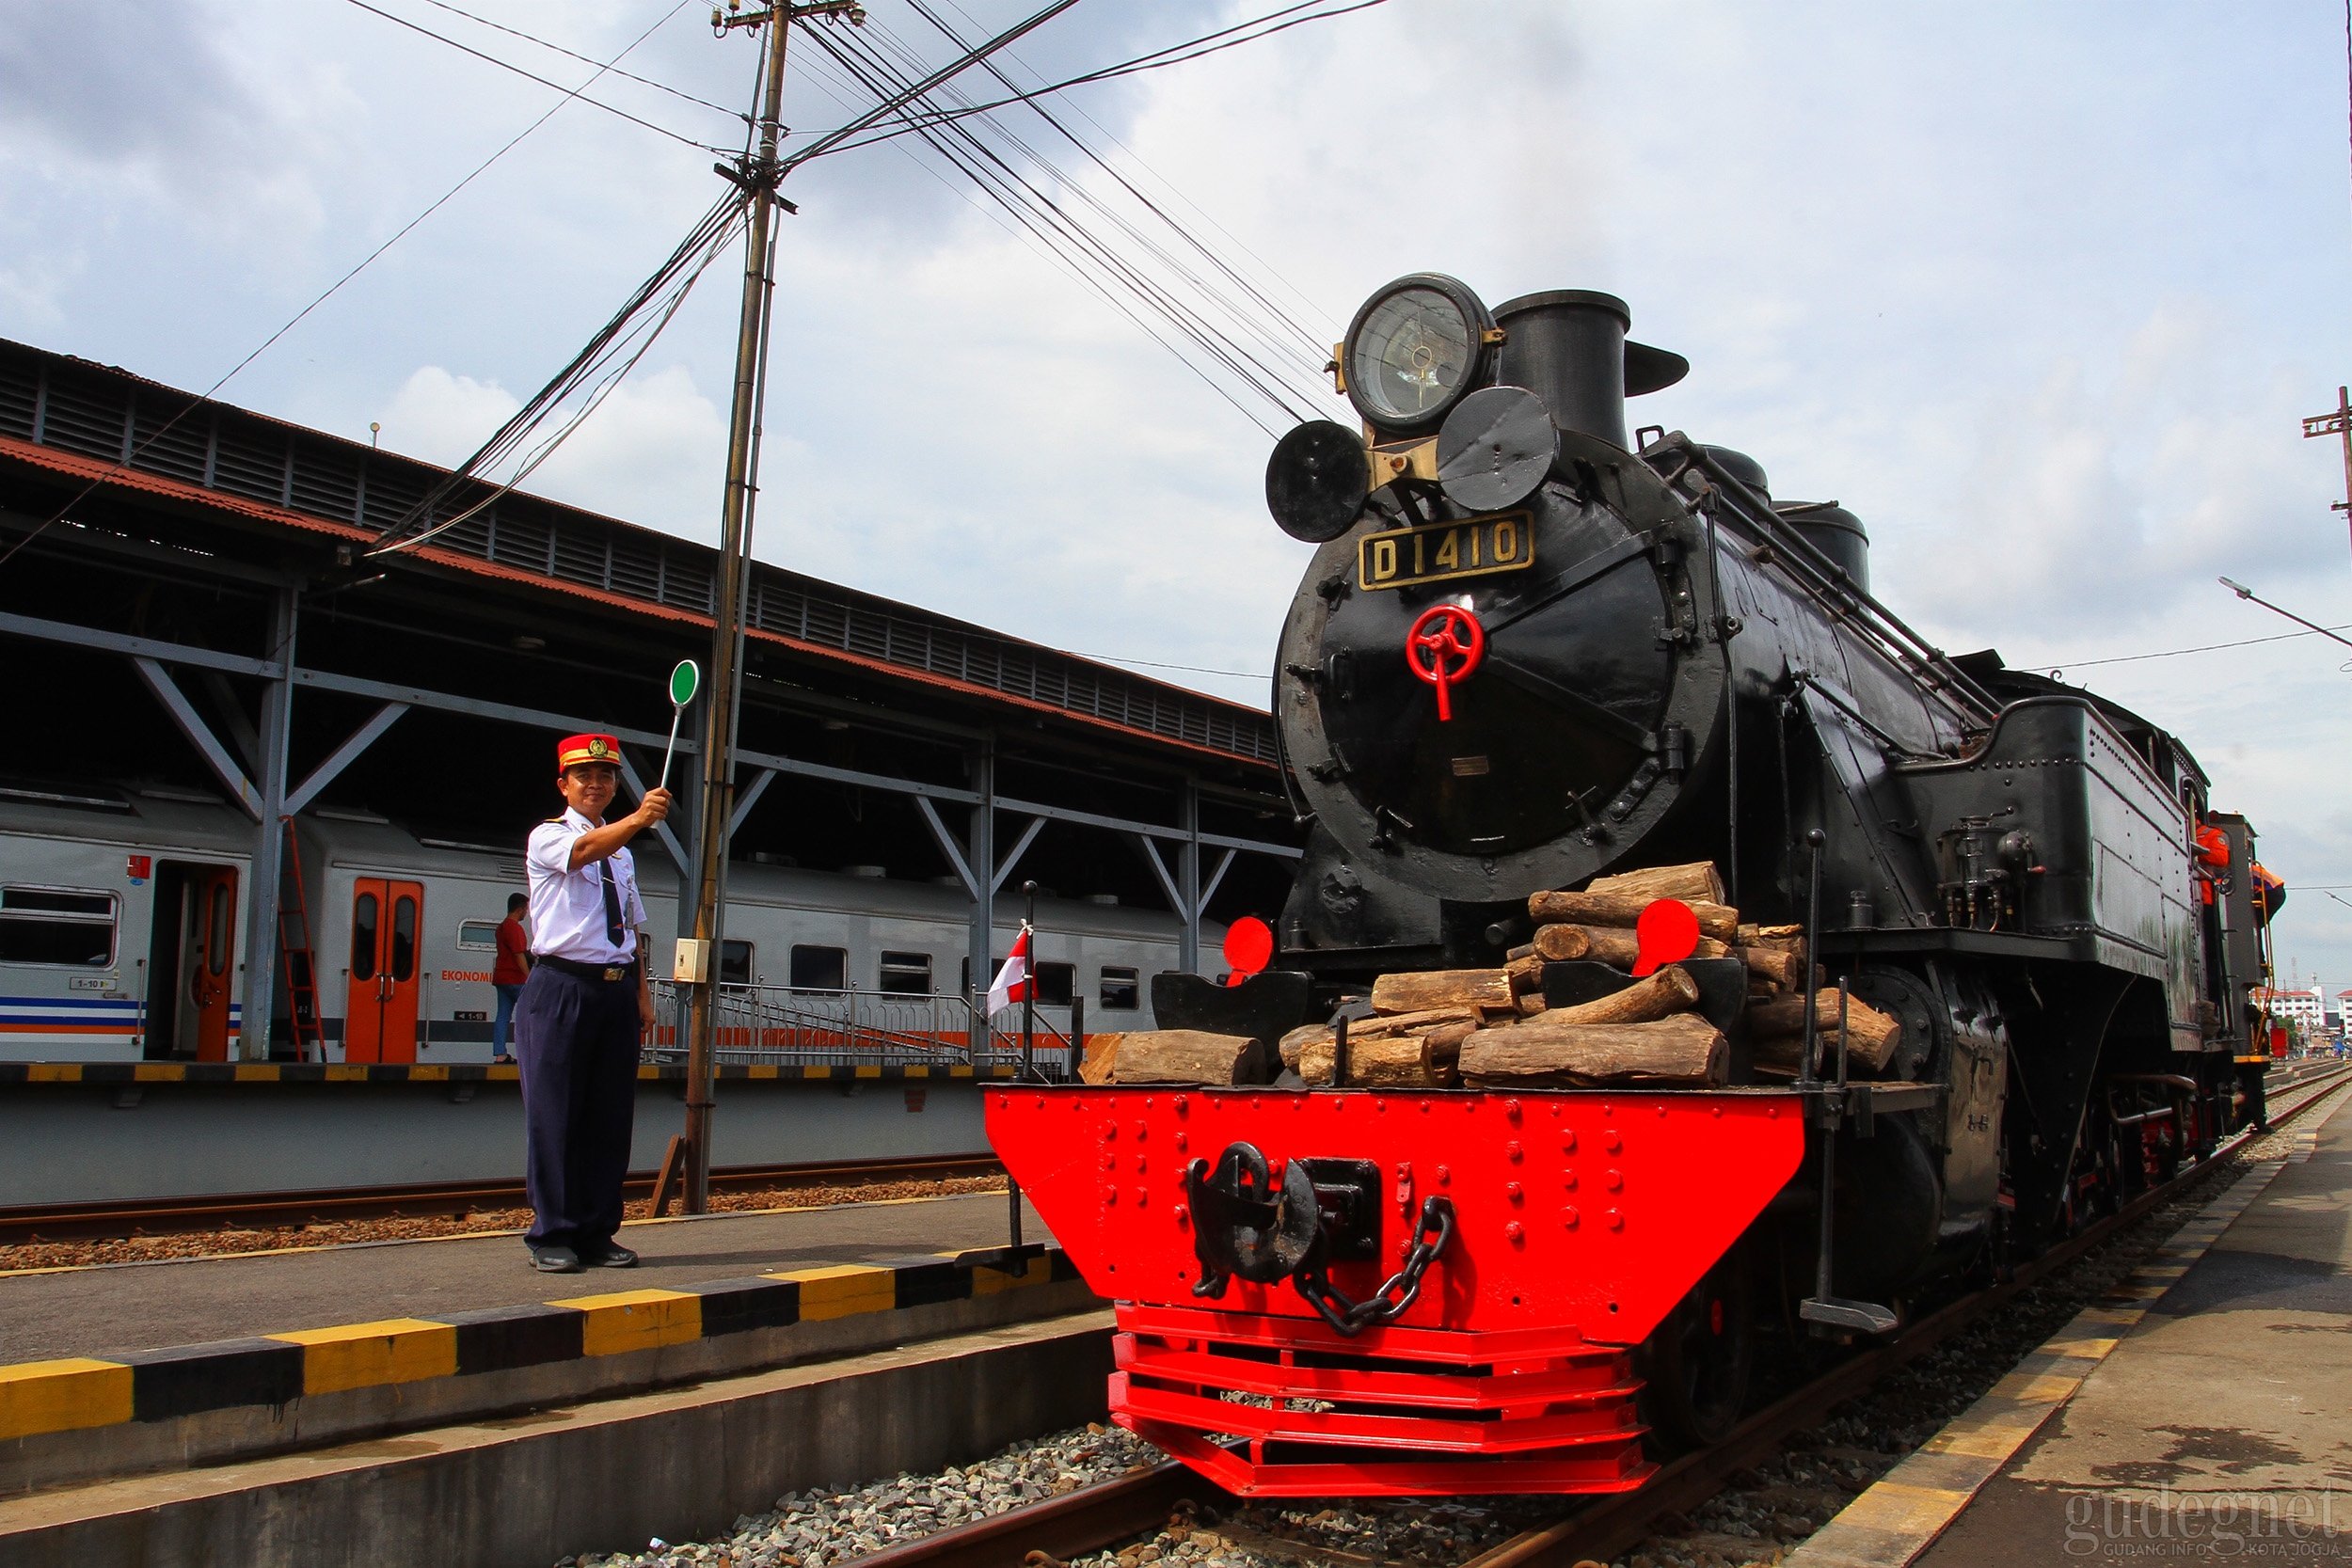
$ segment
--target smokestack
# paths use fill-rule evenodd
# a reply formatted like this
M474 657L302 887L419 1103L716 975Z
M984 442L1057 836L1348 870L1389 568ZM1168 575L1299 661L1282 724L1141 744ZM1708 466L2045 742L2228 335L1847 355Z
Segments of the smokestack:
M1492 312L1506 336L1498 356L1498 379L1502 384L1527 387L1542 399L1557 425L1629 450L1625 399L1661 389L1681 380L1690 368L1683 356L1627 340L1630 309L1618 297L1595 291L1558 290L1519 296Z

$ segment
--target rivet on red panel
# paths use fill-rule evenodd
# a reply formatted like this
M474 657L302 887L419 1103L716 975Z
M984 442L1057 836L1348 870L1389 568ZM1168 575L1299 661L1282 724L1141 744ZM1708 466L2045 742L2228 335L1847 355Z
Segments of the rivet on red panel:
M1573 1153L1577 1147L1577 1136L1574 1129L1563 1129L1563 1153Z
M1621 1229L1624 1225L1624 1217L1621 1212L1615 1209L1612 1209L1607 1212L1607 1224L1611 1229Z
M1175 1221L1180 1227L1184 1226L1188 1222L1189 1213L1187 1205L1180 1203L1174 1206L1172 1212Z
M1604 1183L1609 1190L1613 1191L1621 1190L1623 1186L1623 1177L1621 1172L1615 1169L1609 1169L1604 1176Z
M1519 1222L1514 1221L1507 1223L1504 1228L1506 1237L1515 1244L1522 1243L1524 1238L1524 1229Z
M1566 1206L1561 1210L1561 1221L1564 1227L1572 1229L1578 1227L1580 1220L1579 1211L1573 1206Z
M1563 1186L1565 1190L1575 1191L1578 1185L1578 1178L1574 1170L1565 1170L1563 1174Z
M1514 1204L1523 1202L1524 1196L1522 1185L1515 1181L1506 1184L1505 1192L1507 1199Z
M1188 1104L1188 1097L1182 1095L1177 1095L1172 1100L1171 1103L1174 1110L1180 1117L1187 1114Z
M1507 1117L1514 1121L1519 1120L1522 1114L1522 1108L1520 1102L1515 1099L1505 1101L1504 1107Z
M1451 1175L1450 1167L1441 1164L1436 1169L1436 1179L1439 1185L1450 1184Z
M1519 1143L1514 1141L1507 1144L1505 1150L1507 1159L1513 1163L1519 1163L1523 1158L1523 1148Z

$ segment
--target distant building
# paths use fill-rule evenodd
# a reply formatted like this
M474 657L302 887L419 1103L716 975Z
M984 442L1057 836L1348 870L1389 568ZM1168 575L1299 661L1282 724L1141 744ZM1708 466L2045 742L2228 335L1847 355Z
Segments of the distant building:
M2265 1007L2273 1018L2299 1024L2306 1037L2315 1037L2322 1028L2325 1009L2321 990L2281 990L2254 988L2249 997L2256 1006Z

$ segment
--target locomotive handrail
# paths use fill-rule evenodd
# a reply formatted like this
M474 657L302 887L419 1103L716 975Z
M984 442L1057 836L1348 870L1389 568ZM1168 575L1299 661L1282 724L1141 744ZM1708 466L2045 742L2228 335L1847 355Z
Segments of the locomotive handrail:
M1683 468L1667 477L1669 483L1692 466L1704 470L1716 493L1727 499L1732 516L1786 552L1783 563L1804 571L1792 573L1808 591L1847 600L1845 608L1833 603L1827 608L1854 619L1861 628L1899 662L1925 678L1926 689L1943 698L1963 722L1988 724L1998 716L2000 705L1951 659L1856 583L1844 569L1778 515L1763 498L1679 431L1663 436L1641 454L1645 459L1669 451L1687 460ZM1695 509L1704 502L1704 492L1686 502ZM1816 580L1804 583L1804 573Z

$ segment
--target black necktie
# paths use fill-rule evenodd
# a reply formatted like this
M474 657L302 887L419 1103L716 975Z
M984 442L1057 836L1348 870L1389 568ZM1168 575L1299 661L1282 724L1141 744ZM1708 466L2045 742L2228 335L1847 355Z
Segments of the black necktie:
M610 859L599 862L600 884L605 918L605 932L608 941L616 950L621 947L624 930L619 898Z

